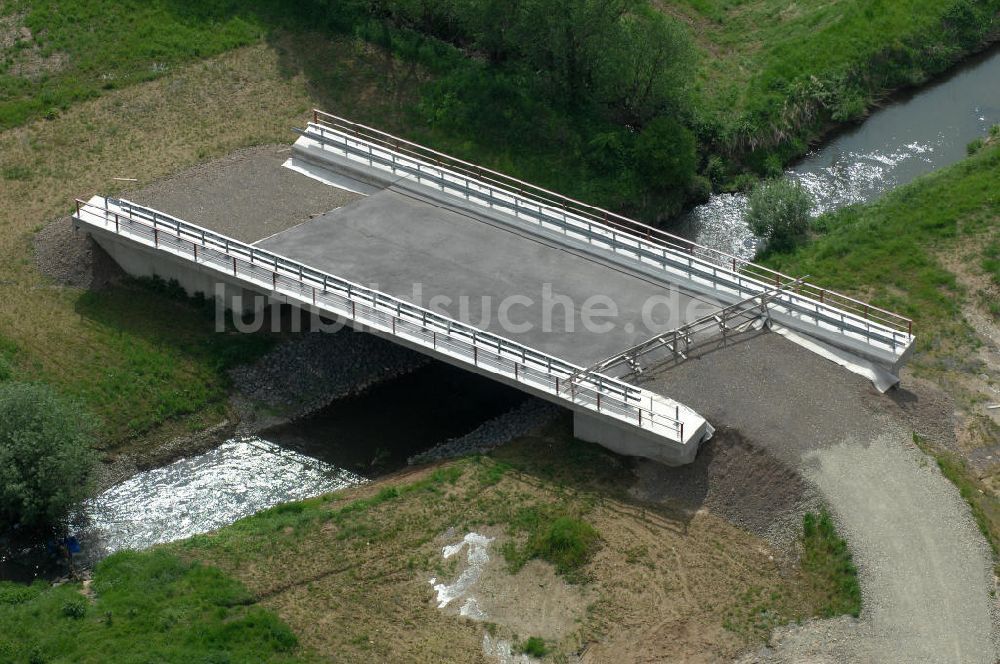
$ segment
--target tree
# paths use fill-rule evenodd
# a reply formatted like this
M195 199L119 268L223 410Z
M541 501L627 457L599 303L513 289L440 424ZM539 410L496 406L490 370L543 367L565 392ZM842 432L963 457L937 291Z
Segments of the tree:
M814 204L811 194L798 182L782 178L760 182L750 194L747 223L754 234L765 240L768 248L777 251L787 251L804 242L807 237L810 221L810 214Z
M9 382L0 384L0 530L19 524L33 529L57 525L86 494L92 466L91 441L89 419L80 409L58 397L51 389L39 384Z
M675 119L667 116L661 116L649 123L639 136L635 148L636 167L639 175L652 190L663 192L686 188L694 174L697 164L696 142L692 133Z

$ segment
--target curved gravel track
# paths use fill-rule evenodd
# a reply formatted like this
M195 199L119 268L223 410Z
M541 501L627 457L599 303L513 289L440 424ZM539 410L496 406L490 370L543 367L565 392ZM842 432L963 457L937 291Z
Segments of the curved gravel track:
M955 488L911 441L914 429L922 432L945 409L932 394L916 394L904 388L892 395L879 395L869 383L775 335L763 331L705 353L659 375L645 376L642 382L661 382L661 389L705 415L711 422L740 431L748 440L795 469L818 490L848 542L859 570L864 605L859 619L816 620L778 630L768 648L746 655L741 662L805 662L996 663L997 603L994 596L993 557L966 504Z

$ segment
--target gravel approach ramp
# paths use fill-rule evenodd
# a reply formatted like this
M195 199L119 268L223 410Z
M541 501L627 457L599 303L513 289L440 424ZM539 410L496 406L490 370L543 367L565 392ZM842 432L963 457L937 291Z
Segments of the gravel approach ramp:
M996 604L991 553L966 504L956 489L912 443L913 431L897 402L920 402L919 394L879 395L869 383L771 333L761 331L712 350L657 375L644 375L642 384L668 384L675 395L718 424L738 430L751 441L796 469L819 491L852 549L864 597L860 619L817 620L779 630L768 647L744 657L743 662L815 662L996 663Z

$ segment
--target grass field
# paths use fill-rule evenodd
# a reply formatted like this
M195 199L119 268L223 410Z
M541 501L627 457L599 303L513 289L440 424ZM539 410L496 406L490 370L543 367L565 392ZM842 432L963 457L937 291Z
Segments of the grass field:
M162 550L142 553L125 552L103 561L95 570L93 582L86 588L75 582L52 588L41 582L30 587L0 581L0 658L10 663L65 662L213 662L246 661L285 663L308 661L297 656L299 649L296 635L271 612L255 606L243 585L221 573L218 569L184 561Z
M687 513L663 504L638 504L628 497L629 463L595 445L572 442L567 421L498 450L495 457L450 462L339 493L275 507L215 532L141 553L116 554L100 565L88 590L75 583L47 590L0 584L0 652L24 663L34 651L45 661L100 661L111 652L136 652L136 661L241 661L252 652L255 661L422 662L481 661L484 634L562 660L585 644L596 660L647 658L726 659L765 639L775 625L845 606L842 555L828 555L839 541L831 531L807 540L809 559L798 572L775 563L768 544L706 512ZM440 547L458 542L471 530L491 537L490 563L472 589L487 617L482 623L458 617L459 599L443 611L436 606L430 579L451 583L465 568L464 555L443 559Z
M976 344L972 330L960 315L967 292L943 258L948 249L963 241L980 246L980 256L991 247L989 238L995 233L1000 212L996 183L1000 177L1000 149L993 143L968 159L895 190L871 205L849 207L823 216L813 225L819 236L812 242L791 253L770 255L765 262L791 274L808 274L818 283L870 297L873 302L914 318L921 353L917 362L928 363ZM972 256L971 265L980 260Z
M167 295L128 284L97 294L56 286L39 274L33 262L32 235L42 224L69 214L74 196L119 192L123 185L113 177L135 177L138 187L189 165L249 145L290 140L289 128L301 122L310 106L301 79L282 75L278 56L264 45L239 50L144 84L108 92L99 98L79 104L53 120L39 121L0 133L0 231L0 277L5 289L0 304L0 334L3 360L17 379L45 380L67 395L79 398L102 418L104 443L109 447L167 421L193 416L192 427L220 418L226 392L225 366L255 357L264 347L261 343L214 334L214 321L199 308L184 304Z
M988 38L990 22L1000 9L997 1L937 0L801 0L792 4L781 0L655 0L654 4L663 11L683 19L689 26L702 53L696 111L699 121L708 125L705 133L717 137L720 147L745 153L759 146L766 148L753 161L756 168L767 170L763 162L776 145L782 158L797 151L831 123L859 119L889 90L921 84Z

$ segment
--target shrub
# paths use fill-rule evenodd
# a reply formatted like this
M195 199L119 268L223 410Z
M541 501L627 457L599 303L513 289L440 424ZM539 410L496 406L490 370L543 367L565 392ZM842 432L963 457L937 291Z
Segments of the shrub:
M689 183L688 192L689 197L692 202L701 204L707 202L710 198L712 191L712 183L706 176L694 175Z
M976 138L967 144L966 149L968 156L972 156L979 152L984 146L985 142L983 138Z
M62 606L62 614L66 617L78 619L85 617L87 610L86 601L81 597L79 598L75 598L65 601Z
M520 647L521 652L530 656L540 658L548 654L549 650L545 643L544 638L533 636L527 639Z
M799 183L784 179L764 181L757 185L750 194L747 221L752 232L766 242L768 249L779 251L786 251L800 244L806 239L809 227L810 213L813 207L812 197Z
M55 525L66 516L72 507L85 496L92 462L89 418L77 407L61 399L50 389L42 385L10 382L0 384L0 530L17 524L33 528Z
M694 174L697 164L696 140L693 134L676 120L666 116L661 116L650 122L640 134L636 143L635 154L636 164L639 175L652 190L667 191L686 187Z
M569 581L580 580L580 570L589 561L599 545L599 533L586 521L550 510L531 507L521 510L512 523L513 531L528 532L527 542L520 548L510 541L505 544L502 551L512 571L516 572L529 560L537 558L551 563L559 574L565 575Z

